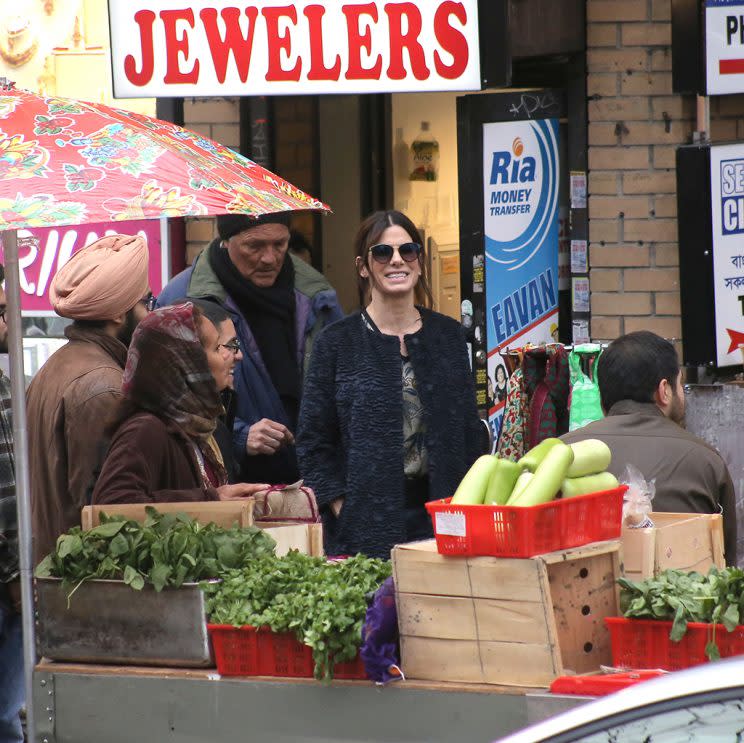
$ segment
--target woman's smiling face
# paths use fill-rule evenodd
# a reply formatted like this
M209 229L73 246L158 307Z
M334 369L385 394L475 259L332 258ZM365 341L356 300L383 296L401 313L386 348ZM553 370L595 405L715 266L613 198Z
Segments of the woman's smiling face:
M386 244L394 248L391 260L387 263L380 263L373 259L369 250L364 264L361 268L362 276L369 275L372 291L391 296L399 296L413 293L421 274L420 259L409 262L403 260L397 248L407 243L411 243L412 239L406 230L396 224L385 229L375 244Z

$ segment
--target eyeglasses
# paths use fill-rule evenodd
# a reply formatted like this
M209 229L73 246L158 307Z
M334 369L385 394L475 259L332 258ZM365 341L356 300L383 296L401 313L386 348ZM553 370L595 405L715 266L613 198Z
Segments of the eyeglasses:
M374 260L381 264L388 264L392 259L396 248L398 253L403 260L408 263L412 263L418 259L422 250L422 246L414 242L409 242L396 247L386 244L379 244L371 246L368 250Z
M238 338L235 338L223 344L218 344L218 348L223 347L229 350L234 354L240 353L240 343Z
M157 298L152 292L148 292L140 301L145 307L150 313L156 308Z

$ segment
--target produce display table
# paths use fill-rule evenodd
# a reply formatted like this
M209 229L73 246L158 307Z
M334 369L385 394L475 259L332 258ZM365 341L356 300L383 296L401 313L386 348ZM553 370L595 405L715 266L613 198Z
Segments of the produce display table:
M34 671L34 707L39 743L127 743L134 740L144 743L234 743L238 741L269 741L276 743L333 741L356 743L463 741L486 742L585 702L583 697L552 695L543 690L506 686L413 681L400 681L381 688L369 681L337 681L327 685L307 679L221 678L214 669L176 669L53 663L41 662Z

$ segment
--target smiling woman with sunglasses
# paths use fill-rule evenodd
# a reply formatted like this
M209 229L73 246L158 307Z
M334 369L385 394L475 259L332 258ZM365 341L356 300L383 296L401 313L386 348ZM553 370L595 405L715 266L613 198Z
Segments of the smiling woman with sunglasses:
M396 210L374 213L363 222L356 237L356 270L362 311L329 326L317 339L303 394L298 436L301 475L314 490L323 513L327 554L365 554L389 559L392 545L432 536L431 522L424 506L426 501L451 496L470 465L481 452L482 436L464 337L458 322L427 308L433 304L427 282L421 235L410 219Z

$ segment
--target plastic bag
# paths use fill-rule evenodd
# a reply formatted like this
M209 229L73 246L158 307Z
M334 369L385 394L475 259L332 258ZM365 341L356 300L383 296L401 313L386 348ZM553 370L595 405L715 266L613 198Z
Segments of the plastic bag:
M360 653L368 678L382 684L392 681L405 679L400 666L400 659L398 646L399 636L394 582L392 577L386 579L374 594L367 611L362 632L362 642Z
M655 493L655 479L647 482L640 471L631 464L628 464L621 482L629 486L624 495L623 512L623 526L630 528L642 528L653 527L654 523L648 515L652 510L652 503Z
M575 346L568 356L571 392L569 414L569 432L574 430L604 417L601 405L600 393L597 378L597 366L601 351L601 345L588 343ZM587 375L582 368L581 361L584 356L590 356L591 376Z
M261 521L295 521L303 523L315 523L320 520L318 507L314 493L311 489L303 485L303 479L289 485L275 485L268 489L255 495L254 518Z

